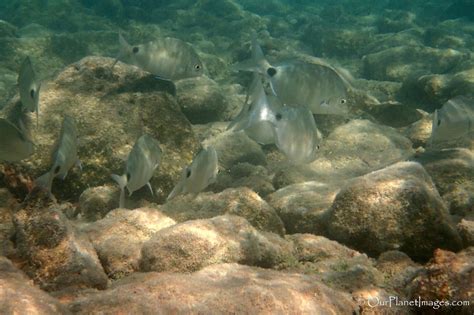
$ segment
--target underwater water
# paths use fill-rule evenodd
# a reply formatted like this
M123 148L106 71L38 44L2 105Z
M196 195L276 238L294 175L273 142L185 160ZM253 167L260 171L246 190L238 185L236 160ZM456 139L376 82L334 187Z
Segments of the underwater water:
M14 0L0 2L0 314L148 314L152 313L253 314L387 314L449 313L470 314L474 312L474 4L472 0L439 1L349 0L326 1L242 0Z

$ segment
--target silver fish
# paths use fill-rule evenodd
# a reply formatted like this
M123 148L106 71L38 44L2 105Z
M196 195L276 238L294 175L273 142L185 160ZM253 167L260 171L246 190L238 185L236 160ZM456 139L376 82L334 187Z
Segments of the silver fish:
M123 209L125 201L125 194L124 190L126 186L130 197L133 192L147 185L153 196L153 190L149 182L153 175L161 160L162 151L159 142L147 134L143 135L137 140L127 158L125 173L121 176L112 174L112 178L117 182L120 187L121 191L119 206Z
M274 136L272 122L274 116L274 112L278 109L280 105L277 98L271 96L267 96L261 81L262 79L260 75L254 72L254 78L251 84L249 91L248 99L239 114L227 128L236 131L244 130L247 135L252 139L261 144L270 144L274 143Z
M118 57L114 64L120 59L126 62L134 65L163 79L172 81L187 78L196 77L202 75L204 70L203 65L197 53L191 45L181 40L173 38L163 38L143 44L133 46L128 43L121 34L119 34L120 52Z
M296 164L309 163L315 160L316 156L322 137L316 126L314 118L311 112L305 106L294 107L286 106L276 113L274 123L275 143L279 150L285 154L289 160Z
M37 120L38 122L39 108L39 96L41 85L38 81L34 72L30 58L26 57L21 66L19 72L18 83L21 101L23 110L31 112L36 112Z
M71 116L66 115L63 120L59 137L52 151L52 166L50 171L40 177L36 180L36 184L45 188L49 191L51 197L52 196L51 191L53 179L58 178L65 179L70 169L76 165L81 168L81 164L78 158L78 133L75 119Z
M27 158L34 153L34 144L26 137L24 133L13 124L6 119L0 118L0 160L10 162L14 162L22 160Z
M435 110L432 123L432 133L429 142L431 145L435 145L439 143L459 139L466 137L472 137L474 130L474 96L469 97L467 96L459 96L446 102L440 110Z
M167 198L168 201L178 195L192 193L196 194L202 191L210 184L215 182L218 171L218 159L216 150L212 147L209 147L200 151L193 160L191 164L183 169L180 180L179 181Z
M323 114L344 115L348 114L349 110L347 99L350 87L350 83L340 71L321 60L310 62L299 60L295 60L272 65L266 59L260 46L257 41L256 34L252 33L252 58L236 65L234 69L242 71L256 71L261 74L270 85L272 91L283 103L298 106L306 106L315 114Z

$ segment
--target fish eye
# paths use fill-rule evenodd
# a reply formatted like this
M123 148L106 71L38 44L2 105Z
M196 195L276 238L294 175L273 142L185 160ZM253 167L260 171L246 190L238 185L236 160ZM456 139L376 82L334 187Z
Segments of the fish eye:
M132 52L135 54L139 52L139 47L133 47Z
M277 72L277 70L275 68L271 67L267 69L267 74L271 77L273 77Z
M342 104L344 104L348 101L345 99L341 99L340 102Z
M437 126L440 126L441 122L440 118L437 122Z
M320 145L318 145L315 147L319 150L320 149Z
M186 174L186 178L189 178L191 175L191 170L189 169L187 169Z
M282 119L282 114L281 113L277 113L275 116L278 121Z
M201 69L201 65L199 64L195 64L194 67L195 70L200 70Z
M31 88L30 93L31 98L34 98L35 96L35 91L36 90L32 89Z
M54 169L54 173L55 175L59 173L60 171L60 166L58 166Z
M131 175L128 171L126 175L127 181L130 181Z

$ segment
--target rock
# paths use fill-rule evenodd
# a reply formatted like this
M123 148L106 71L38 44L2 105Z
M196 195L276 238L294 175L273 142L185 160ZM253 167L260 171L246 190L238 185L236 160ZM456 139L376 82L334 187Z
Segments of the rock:
M409 284L422 268L420 265L412 261L409 256L402 252L394 250L396 251L388 251L383 253L378 257L376 265L375 265L378 270L383 273L384 278L386 283L390 283L388 284L398 292L404 291L405 286Z
M432 178L441 196L445 202L451 214L463 217L470 215L474 215L474 151L460 148L458 149L449 149L438 151L428 151L416 158L416 160L421 163Z
M0 219L0 256L10 256L14 251L14 245L11 240L15 233L15 230L13 222L13 213L12 209L8 207L4 207L5 203L0 203ZM2 193L3 189L0 189L0 194Z
M432 130L432 121L433 119L431 115L425 115L421 116L421 119L411 124L411 125L401 129L402 133L413 143L413 148L423 147L427 147L429 139L430 139Z
M86 233L96 250L99 258L105 271L110 278L117 279L131 273L139 270L138 265L141 258L141 247L146 242L161 229L174 225L175 221L167 217L155 209L142 208L133 210L117 209L110 212L101 220L97 221L82 228L82 232Z
M153 273L137 274L116 284L113 289L76 299L69 304L69 309L75 314L88 314L97 312L116 313L125 309L132 313L198 313L202 314L215 313L249 313L256 314L263 313L270 314L287 313L308 314L315 313L352 314L357 307L349 295L329 288L317 281L314 277L243 266L235 264L221 264L208 267L203 270L189 275L185 274ZM140 292L140 294L131 294L131 292Z
M78 210L81 216L81 218L87 221L94 221L99 220L105 216L108 212L117 207L120 195L120 189L116 185L116 187L104 185L105 186L94 187L86 189L79 197L79 201Z
M330 185L323 183L311 181L287 186L266 197L269 204L274 208L281 219L284 223L286 231L290 234L297 233L305 233L322 234L325 229L326 222L325 219L326 211L330 208L335 197L339 190L339 185Z
M430 112L437 108L440 108L445 102L454 97L460 95L467 95L473 92L474 86L474 67L472 66L467 69L451 74L428 74L411 77L404 79L402 87L400 91L400 98L405 102L412 104L418 108L422 107Z
M374 266L374 261L363 254L323 237L310 234L296 234L285 237L289 240L293 242L295 250L294 254L298 263L287 267L287 271L295 271L316 276L327 285L336 289L351 292L369 286L381 286L385 284L383 275Z
M405 11L393 10L386 10L381 15L377 21L376 24L379 33L397 33L409 29L416 27L415 21L416 15L413 13Z
M459 233L463 239L464 247L474 246L474 220L468 220L462 219L458 224L457 226Z
M421 74L429 74L433 73L438 74L446 73L468 58L468 55L452 49L438 49L417 45L413 46L407 45L394 47L374 53L367 54L363 58L364 65L363 70L365 78L377 80L402 82L406 78Z
M474 310L474 305L472 305L472 295L474 291L474 248L470 247L456 254L439 249L435 251L434 257L424 268L424 272L413 280L408 288L411 299L420 299L423 301L431 301L434 303L441 301L460 301L463 305L449 306L444 305L437 310L444 314L471 314ZM422 312L429 312L433 310L433 305L429 306L425 306L419 309Z
M256 165L265 165L266 161L265 156L260 146L254 141L249 138L243 131L241 132L226 131L217 135L216 137L206 139L203 144L205 146L213 146L217 152L220 166L225 169L229 169L236 164L245 162Z
M327 25L323 25L320 23L309 24L304 31L302 38L302 40L310 45L313 51L317 56L330 57L336 56L345 57L362 56L364 48L373 40L373 30L343 27L330 27Z
M64 314L69 314L69 311L60 302L34 286L30 282L30 280L7 259L0 256L0 313L5 314Z
M258 232L243 218L236 216L227 215L211 218L213 219L187 221L161 230L142 246L140 267L141 271L153 271L194 272L212 264L234 262L247 263L260 266L271 267L283 263L291 254L291 248L281 239L272 238L271 242L262 234Z
M163 82L135 67L119 63L111 71L110 67L114 60L110 58L94 57L87 57L69 66L61 72L53 82L44 86L41 91L41 111L39 129L35 131L37 151L32 157L21 163L26 172L38 176L50 169L50 153L51 147L57 137L64 114L72 115L77 121L80 143L78 155L83 165L82 173L71 171L62 185L53 184L53 193L56 197L77 200L80 194L88 187L100 186L111 182L110 173L122 174L125 166L124 161L135 142L142 133L147 133L159 140L164 153L160 166L151 182L156 194L151 197L147 187L133 194L136 198L151 198L155 201L163 201L173 187L173 178L179 177L182 167L188 164L200 146L192 131L191 126L180 110L174 98L169 93L169 83Z
M176 81L177 99L182 111L192 124L203 124L215 121L219 121L223 119L227 105L226 100L219 86L215 81L205 76Z
M276 189L295 183L299 183L307 181L316 181L329 184L336 183L379 169L396 162L409 158L414 153L411 141L392 128L378 125L367 120L352 120L347 123L338 127L325 138L320 146L320 151L315 161L309 164L296 166L289 163L285 160L267 157L269 171L276 173L273 182Z
M19 256L26 261L24 270L35 282L42 289L48 291L57 291L67 289L98 288L104 290L107 286L107 278L91 243L71 225L62 213L52 206L48 208L34 210L23 209L15 214L14 220L16 231L15 239Z
M425 260L431 257L433 250L437 248L444 248L454 250L460 250L462 246L461 240L450 217L448 212L429 175L419 163L411 162L401 162L384 169L371 173L353 180L338 193L326 218L327 224L327 236L332 239L373 256L379 255L385 251L397 249L407 254L414 260Z
M244 187L238 188L229 188L220 193L202 193L195 197L191 195L179 196L160 206L160 210L167 215L179 222L196 219L211 218L220 215L228 214L237 215L246 218L252 226L260 230L272 232L283 235L285 230L281 220L273 208L266 203L260 196L248 188Z
M212 191L217 192L230 188L247 187L256 192L259 196L264 197L275 191L272 183L272 179L265 167L258 165L254 165L247 163L240 163L231 167L229 171L219 172L216 183L209 187Z

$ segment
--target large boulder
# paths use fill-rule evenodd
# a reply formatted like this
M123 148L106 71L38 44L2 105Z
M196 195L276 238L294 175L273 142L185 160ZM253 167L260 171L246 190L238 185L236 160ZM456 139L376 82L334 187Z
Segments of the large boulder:
M460 250L462 246L460 237L450 216L429 175L419 163L411 162L401 162L384 169L366 175L353 180L340 191L326 217L328 237L375 257L385 251L396 249L406 253L415 260L427 260L436 248L442 248L454 250Z
M293 274L233 264L218 264L192 274L154 273L138 274L116 283L113 289L77 298L68 305L72 312L78 314L89 314L98 312L113 313L121 312L125 309L131 313L188 313L217 314L224 313L283 314L287 313L308 314L352 314L356 309L356 305L349 295L329 288L321 283L314 277L305 275Z
M156 193L152 198L145 188L141 195L161 202L173 187L173 179L178 178L183 166L189 163L200 146L192 131L190 123L182 113L173 95L171 83L161 81L135 67L118 62L112 70L113 58L87 57L67 67L49 84L44 83L41 91L39 128L35 131L36 153L21 164L31 175L38 176L50 169L50 152L57 136L65 113L76 118L79 135L79 156L83 165L83 172L71 171L62 185L53 185L53 193L58 197L77 200L82 191L89 187L99 186L113 181L109 178L111 173L123 174L124 161L135 142L143 133L148 133L159 141L164 153L159 167L151 181Z
M0 256L0 313L5 314L70 314L67 308L54 298L32 285L30 279L22 272L13 266L12 262L4 257Z
M297 233L311 233L319 235L324 233L326 225L325 218L326 213L331 206L333 201L340 189L340 185L331 185L319 182L312 181L289 185L265 197L268 202L277 212L284 223L286 231L290 234Z
M162 212L179 222L195 219L204 219L226 214L238 215L245 218L256 228L260 230L272 232L282 235L285 233L284 227L280 218L272 207L256 193L245 187L230 188L218 193L202 193L197 196L189 195L176 197L159 208Z
M213 264L235 262L266 267L272 267L282 264L292 256L292 249L291 244L273 234L262 234L254 228L243 218L231 215L215 217L211 219L187 221L161 230L142 246L140 266L142 271L160 271L189 272L196 271Z
M399 133L396 129L376 124L367 120L353 120L336 128L326 137L320 145L320 150L315 161L306 165L293 165L285 159L274 158L267 156L269 170L275 173L274 185L277 190L290 184L308 181L316 181L329 184L356 177L406 159L414 153L411 141Z
M184 113L191 123L196 124L201 124L223 120L227 104L224 96L218 84L211 79L205 76L176 81L177 99L183 113Z
M85 235L79 232L66 218L64 214L54 206L37 210L25 208L16 213L14 219L16 232L15 236L18 255L26 262L23 269L41 289L48 291L57 291L67 289L74 289L91 288L106 289L108 281L94 248Z
M143 244L152 238L152 236L162 229L174 225L175 221L167 217L155 209L143 208L133 210L117 209L110 212L103 219L87 225L80 230L86 233L97 252L99 258L105 271L109 277L115 279L120 278L128 274L139 270L139 262L141 258L141 248Z

